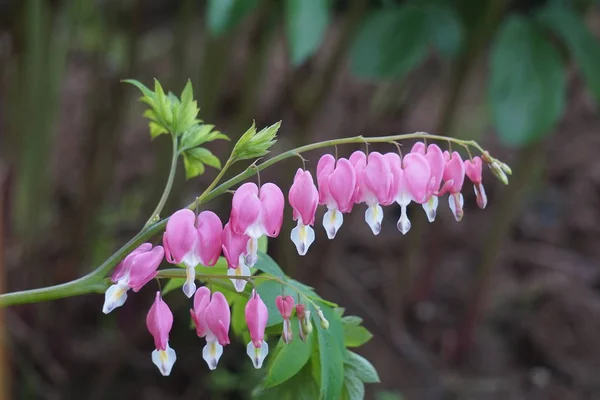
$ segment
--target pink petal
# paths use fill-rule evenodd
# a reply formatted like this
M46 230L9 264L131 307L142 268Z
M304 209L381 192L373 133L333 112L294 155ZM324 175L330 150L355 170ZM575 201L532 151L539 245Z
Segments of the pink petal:
M418 153L409 153L403 158L404 170L404 180L408 191L415 202L422 204L428 200L428 190L430 182L430 168L426 158L422 155Z
M165 350L169 339L169 335L173 322L173 315L169 307L162 299L159 291L157 290L155 300L147 315L146 322L147 328L154 338L155 346L157 350Z
M208 328L217 338L219 344L223 346L229 344L230 342L228 335L230 324L230 318L231 318L229 306L225 297L221 292L214 292L212 298L205 311L206 324Z
M131 270L130 274L129 285L133 290L134 292L138 292L143 286L157 275L157 270L164 257L164 251L162 246L155 246L151 251L136 254L131 265Z
M344 213L352 211L356 180L356 175L352 165L346 158L340 158L337 162L336 168L330 177L329 184L329 188L331 196L336 203L339 211Z
M472 182L472 183L477 184L481 183L482 179L482 161L480 157L476 155L471 162L471 160L467 160L464 162L465 170L466 174Z
M194 308L190 310L196 329L197 335L201 337L205 336L207 332L207 326L205 316L205 312L208 305L210 301L210 290L205 286L198 288L195 294L193 302Z
M428 146L426 155L425 155L429 164L431 173L431 177L433 180L433 185L434 191L432 194L439 189L442 179L444 171L445 162L443 153L441 149L436 144L432 144Z
M318 203L319 194L310 172L298 169L288 195L289 202L293 210L295 221L300 216L304 225L314 225L315 214Z
M124 277L130 273L131 265L136 255L149 251L153 248L151 243L143 243L124 258L115 268L111 277L111 281L116 284L120 279Z
M183 209L174 213L168 220L163 238L163 244L167 257L167 261L173 264L177 264L181 263L185 256L194 251L194 245L197 238L195 224L195 213L188 209Z
M397 153L384 153L384 158L388 165L391 173L390 189L388 193L388 198L386 202L382 203L384 205L389 205L393 203L396 197L396 196L403 187L404 176L404 172L402 168L402 163L400 158Z
M388 200L390 188L392 184L392 175L390 168L383 155L377 152L371 152L368 158L368 162L364 170L364 182L369 191L375 196L377 203L383 204Z
M245 311L245 317L253 344L257 348L261 347L264 336L264 332L268 318L268 309L260 297L260 295L253 289L251 297L246 306Z
M216 214L210 211L202 211L197 218L197 232L199 239L197 243L196 251L203 265L207 266L211 266L215 265L221 253L222 247L222 230L223 232L222 222Z
M356 181L355 190L353 198L353 202L357 204L365 201L364 194L365 183L364 180L364 170L366 166L367 162L367 158L364 152L360 151L356 151L351 154L349 160L354 168L356 177Z
M230 220L232 225L232 229L238 234L242 234L246 233L247 228L257 222L261 211L261 202L258 196L259 191L257 185L251 181L240 186L235 192L232 201L232 206Z
M426 153L426 151L425 144L422 142L416 142L413 146L411 150L411 153L417 153L423 155L427 154Z
M319 204L324 205L328 204L331 199L331 195L329 191L329 180L330 176L334 170L335 166L335 158L330 154L324 154L319 160L317 167L317 177L319 196Z
M228 263L229 268L238 268L239 260L240 255L246 253L247 245L249 238L246 234L237 235L231 228L231 222L228 222L223 229L222 234L222 243L223 253Z
M293 296L276 296L276 306L284 319L290 319L295 304Z
M284 196L280 188L276 185L272 183L265 183L260 190L261 211L260 212L260 224L265 234L270 237L277 237L281 228L283 220Z
M443 177L445 181L454 181L449 189L450 193L458 193L462 188L464 182L465 170L465 166L463 161L459 153L453 152L450 158L446 161Z

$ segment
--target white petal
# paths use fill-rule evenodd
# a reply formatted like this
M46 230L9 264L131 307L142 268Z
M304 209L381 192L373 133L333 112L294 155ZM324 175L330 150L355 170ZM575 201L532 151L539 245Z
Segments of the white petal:
M343 223L343 217L342 213L335 209L330 209L324 214L323 221L323 225L327 233L328 239L333 239Z
M250 269L246 266L244 262L240 262L239 268L232 269L234 268L228 268L227 275L232 276L250 276L251 274ZM244 279L231 279L232 282L236 291L240 292L244 291L247 281ZM243 259L243 255L240 255L240 261Z
M428 219L430 223L435 221L436 213L439 201L437 196L433 195L426 203L422 204L422 206L426 213Z
M127 298L127 292L129 288L125 283L120 282L113 285L108 288L105 293L105 300L102 311L105 315L109 313L116 308L122 306L125 302Z
M308 249L315 239L315 235L314 231L310 226L302 224L301 220L299 220L296 227L292 229L291 234L291 239L295 245L297 249L299 255L303 256L307 253Z
M478 206L482 209L485 209L487 204L487 197L483 184L479 183L478 185L474 185L474 188L475 194L477 198L477 202Z
M156 365L163 376L167 376L170 375L173 366L176 360L176 354L174 350L167 344L165 351L159 350L154 350L152 353L152 362Z
M204 347L202 352L203 358L206 362L210 370L216 369L218 364L219 360L223 353L223 346L219 344L215 337L214 340L207 340L207 344Z
M456 193L454 194L450 194L448 198L449 204L449 206L456 220L457 221L461 221L463 214L464 199L462 193ZM456 199L458 199L458 203L457 205Z
M368 207L365 213L365 220L370 227L374 235L378 235L381 230L381 223L383 219L383 212L382 207L378 204L372 206L368 206Z
M253 267L256 263L258 259L257 253L258 249L258 239L256 238L251 237L248 241L247 246L247 254L245 258L245 262L248 267Z
M397 227L399 231L403 234L405 234L409 231L411 227L411 223L409 219L408 218L406 210L406 205L401 205L401 216L397 223Z
M268 344L263 340L260 348L255 348L252 341L248 343L247 348L247 353L256 369L261 369L263 362L266 357L268 353Z
M185 295L189 298L190 298L194 295L196 291L195 278L195 269L192 267L186 267L186 281L183 286L183 291Z
M284 343L289 344L292 342L293 338L293 332L290 319L288 319L283 321L283 327L282 338L284 342Z

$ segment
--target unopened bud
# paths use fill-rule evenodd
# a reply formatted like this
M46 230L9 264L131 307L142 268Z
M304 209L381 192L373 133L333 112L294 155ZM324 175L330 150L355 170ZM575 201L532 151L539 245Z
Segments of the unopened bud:
M311 312L307 309L305 312L305 317L303 321L302 322L302 329L305 336L305 338L309 336L313 329L311 319L310 321L310 316Z
M500 166L501 168L506 174L511 175L512 175L512 169L505 163L501 163Z
M323 329L327 329L329 328L329 324L328 320L324 317L323 312L321 309L317 309L317 314L320 320L320 323Z
M493 160L489 154L489 152L485 151L484 151L481 156L483 162L487 164L491 164Z
M492 172L503 184L507 185L508 183L508 179L506 175L498 161L494 160L491 164L488 164Z

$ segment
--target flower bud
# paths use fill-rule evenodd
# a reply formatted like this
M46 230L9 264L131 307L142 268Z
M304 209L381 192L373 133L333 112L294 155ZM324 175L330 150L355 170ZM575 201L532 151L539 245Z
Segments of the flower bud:
M500 167L506 174L511 175L512 175L512 169L505 163L501 163Z
M499 162L495 160L492 163L488 164L492 172L503 184L507 185L508 183L508 179Z
M328 320L324 317L323 312L321 309L318 309L317 312L318 318L319 316L321 326L322 328L327 330L329 328L329 324Z

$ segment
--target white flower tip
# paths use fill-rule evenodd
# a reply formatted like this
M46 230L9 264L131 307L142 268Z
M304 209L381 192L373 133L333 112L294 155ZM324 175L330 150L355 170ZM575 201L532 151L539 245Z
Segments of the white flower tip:
M251 340L247 346L247 353L252 361L253 365L256 369L260 369L262 367L264 359L265 359L268 353L268 344L263 340L260 348L256 348L253 344Z
M406 206L401 206L401 216L397 223L397 227L399 231L403 234L407 234L411 227L411 223L407 216L406 211Z
M451 193L448 199L450 208L457 222L461 221L464 215L463 207L464 205L464 199L462 193Z
M374 235L378 235L381 230L381 223L383 219L383 210L379 204L368 207L365 213L365 220L370 227Z
M176 353L167 343L166 350L157 350L157 349L152 352L152 362L156 365L163 376L167 376L170 375L173 366L176 360Z
M188 298L192 298L194 295L196 291L195 278L195 268L191 267L187 267L186 270L186 281L183 286L182 288L184 293Z
M290 235L291 239L295 245L299 255L304 256L315 239L315 234L313 229L309 225L304 225L299 221L297 227L293 228Z
M251 273L249 267L242 262L237 268L229 268L227 271L227 275L234 277L245 276L249 276ZM247 283L246 279L232 278L231 279L234 287L237 292L243 292ZM240 255L240 259L244 258Z
M219 344L217 340L210 340L212 341L207 341L207 343L204 347L202 352L203 358L206 362L210 370L214 370L217 368L219 360L223 353L223 346Z
M248 240L247 247L247 255L246 255L244 260L245 264L249 267L253 267L256 263L258 261L258 257L257 253L258 249L258 239L252 237Z
M430 223L434 222L437 213L436 212L438 205L438 197L436 196L431 196L431 197L426 203L422 204L422 206L426 213L428 220Z
M293 338L293 333L291 325L291 321L288 319L283 321L283 326L282 339L285 344L289 344L292 342Z
M128 287L124 285L120 284L114 284L107 289L105 293L105 300L102 311L105 315L124 304L127 298L127 293Z
M474 189L478 206L481 209L485 209L487 205L487 197L483 184L479 183L480 184L474 185Z
M326 231L327 235L330 240L335 238L337 232L341 227L343 223L343 218L342 213L337 210L333 209L334 210L329 210L324 214L323 221L323 225Z

